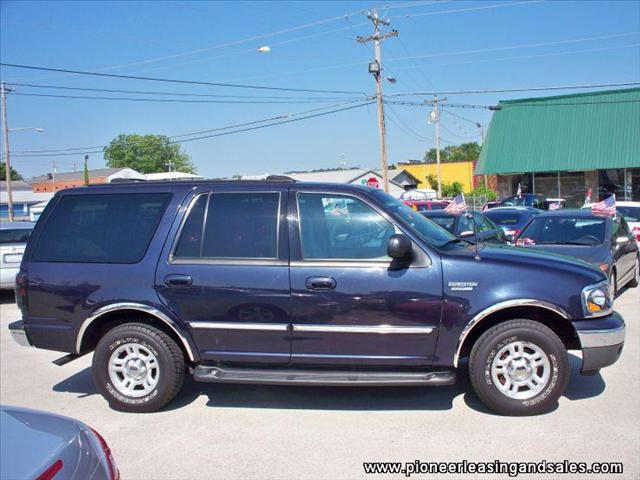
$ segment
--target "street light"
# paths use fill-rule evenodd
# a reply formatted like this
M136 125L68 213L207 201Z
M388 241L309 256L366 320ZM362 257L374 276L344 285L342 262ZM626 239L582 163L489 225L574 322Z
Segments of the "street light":
M6 127L6 116L4 100L5 98L5 87L3 83L2 88L3 111L5 131L5 172L7 191L7 199L8 221L13 221L14 218L13 213L13 203L11 183L11 171L10 160L9 141L8 134L12 132L33 130L39 133L44 132L44 129L39 127L22 127L10 129Z

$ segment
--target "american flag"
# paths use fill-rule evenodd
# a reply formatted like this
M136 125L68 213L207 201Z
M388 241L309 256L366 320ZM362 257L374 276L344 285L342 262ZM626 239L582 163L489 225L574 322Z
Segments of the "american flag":
M466 212L467 206L463 192L455 197L451 203L445 207L444 212L453 214L454 215L460 215Z
M590 187L586 192L584 205L589 205L587 204L591 203L592 190Z
M597 203L592 206L592 212L594 215L605 216L616 216L616 206L615 195L612 195L602 201Z
M519 198L522 197L522 192L521 185L519 182L518 185L516 196Z
M549 205L549 210L557 210L561 208L561 203L559 202L554 202L550 204Z
M335 216L348 216L349 214L348 207L345 205L336 204L334 208L329 212L330 215Z

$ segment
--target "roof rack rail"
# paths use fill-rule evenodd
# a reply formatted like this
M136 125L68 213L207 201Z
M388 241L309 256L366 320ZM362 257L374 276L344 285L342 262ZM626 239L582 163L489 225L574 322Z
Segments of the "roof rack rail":
M294 183L297 181L296 180L288 176L282 175L268 175L265 179L266 181L283 182L289 182Z

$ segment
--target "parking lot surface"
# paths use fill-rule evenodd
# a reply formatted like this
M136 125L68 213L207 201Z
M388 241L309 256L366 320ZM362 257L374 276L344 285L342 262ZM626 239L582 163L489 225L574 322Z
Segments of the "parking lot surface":
M608 461L624 463L624 475L586 475L581 478L640 478L640 288L624 290L614 305L627 321L626 347L618 363L591 377L579 376L580 358L573 352L570 356L573 371L569 386L556 411L542 416L519 418L500 417L489 412L472 392L466 373L461 371L457 385L451 387L341 388L198 384L188 379L177 398L159 413L131 414L112 411L93 385L90 368L91 354L59 368L50 362L64 354L21 347L14 343L7 329L8 323L20 317L11 293L1 293L0 403L55 412L82 420L100 432L110 445L124 479L243 478L393 478L380 475L364 475L362 461L520 461L563 460L591 462ZM466 477L415 475L411 478L497 478L493 475ZM541 478L578 478L572 475L547 476Z

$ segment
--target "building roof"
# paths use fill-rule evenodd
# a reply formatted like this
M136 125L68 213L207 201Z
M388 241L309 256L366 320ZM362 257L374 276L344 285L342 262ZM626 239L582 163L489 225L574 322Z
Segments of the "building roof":
M107 168L93 169L89 170L89 177L92 178L107 177L125 170L135 171L127 167L120 168ZM66 172L56 173L55 176L56 181L61 181L84 180L84 170L80 170L75 172ZM38 183L52 180L46 175L41 175L32 179L32 183Z
M29 183L24 181L20 181L13 180L11 183L12 191L24 190L28 190L31 191L33 186ZM6 184L8 183L5 181L0 181L0 191L6 191L7 189Z
M144 177L148 180L173 180L196 179L201 179L204 177L194 174L176 171L171 172L163 172L144 174Z
M638 167L640 161L640 88L633 88L549 97L502 101L498 104L503 108L494 113L474 174L496 174L528 172L589 170Z
M12 189L12 200L14 204L19 204L26 203L30 204L39 203L44 201L48 201L53 196L53 192L34 192L30 190L23 190L13 191ZM8 196L6 191L0 191L0 204L8 204Z

